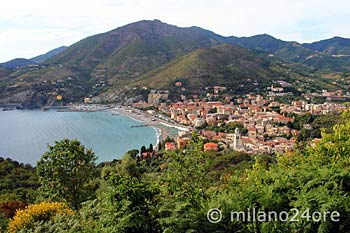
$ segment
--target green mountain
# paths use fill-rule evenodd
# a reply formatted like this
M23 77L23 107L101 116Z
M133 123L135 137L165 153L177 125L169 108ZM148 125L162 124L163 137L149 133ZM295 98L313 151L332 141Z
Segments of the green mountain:
M4 78L9 75L10 71L10 70L4 67L1 67L0 65L0 81L3 77Z
M31 65L36 65L39 63L41 63L47 59L48 59L58 54L63 51L68 47L65 46L61 46L61 47L54 49L44 54L34 57L30 59L23 58L19 58L13 59L9 61L2 63L0 63L0 66L10 69L25 67Z
M315 70L326 72L348 72L350 69L350 40L348 39L338 37L309 44L300 44L297 42L289 42L280 40L266 34L249 37L230 37L226 40L231 44L236 44L246 48L259 50L271 53L285 61L297 63L305 65Z
M350 39L348 39L340 37L332 37L334 38L318 41L319 42L310 43L306 43L302 44L302 46L311 50L328 54L329 55L345 55L350 56Z
M54 64L67 64L74 65L91 73L92 78L108 77L108 82L113 85L119 82L120 79L129 80L141 75L166 63L175 58L183 55L198 48L209 47L223 42L224 38L212 32L197 27L181 28L163 23L157 19L153 21L142 21L127 25L105 33L86 38L71 46L62 53L47 62Z
M261 34L263 35L258 35L250 37L243 37L239 38L235 37L229 37L227 41L231 44L236 44L246 48L264 51L273 54L282 59L286 61L294 62L298 62L302 59L311 55L315 53L307 48L302 47L299 43L295 42L288 42L277 39L271 36L266 34Z
M57 95L63 95L64 98L63 103L67 103L77 101L88 93L91 89L91 84L84 78L88 75L73 67L59 66L53 66L23 67L5 76L0 79L0 105L6 105L9 103L17 104L25 108L39 108L46 105L58 105L62 103L56 101Z
M33 97L26 92L35 93L41 93L41 104L52 104L55 95L62 95L64 103L74 100L80 100L87 96L95 96L111 88L122 88L124 84L172 60L196 49L206 47L210 47L224 42L224 38L212 32L197 27L181 28L163 23L158 20L152 21L141 21L124 26L108 32L86 38L74 44L62 52L46 60L41 67L33 69L26 68L12 73L10 78L0 84L0 104L5 103L12 99L19 103ZM79 84L72 84L72 80L79 80ZM20 94L21 98L12 98Z
M106 92L107 99L113 99L110 95L119 96L118 101L124 101L130 97L145 93L131 92L126 98L123 94L130 87L146 86L151 87L172 87L172 81L183 79L188 90L196 90L197 86L203 87L213 85L231 85L234 90L238 91L242 89L246 91L258 88L256 83L268 84L270 81L278 79L293 81L297 78L308 76L310 66L315 71L323 70L332 71L345 71L350 69L348 57L336 56L310 49L296 42L288 42L277 39L265 34L251 37L224 37L207 30L197 27L182 28L164 23L158 20L149 21L144 20L121 27L108 32L86 38L56 53L50 53L35 59L44 60L38 67L23 67L15 69L0 80L0 104L13 103L19 103L26 107L39 107L43 105L50 105L57 104L56 95L63 95L63 104L76 101L80 101L86 96L98 96Z
M68 48L67 46L61 46L46 53L32 58L29 60L31 60L37 63L41 63L50 58L62 52Z
M250 50L234 45L223 44L209 48L198 49L152 71L140 77L133 85L138 86L145 86L157 89L171 89L177 80L183 82L183 87L190 88L196 87L198 90L209 86L218 85L224 86L236 91L252 91L258 88L263 88L269 86L273 80L290 80L294 74L296 78L302 75L291 72L287 76L286 73L289 68L282 66L280 61L272 57L268 56L268 54Z
M3 63L0 63L0 66L11 69L19 67L24 67L30 65L34 65L38 64L36 62L29 59L21 58L17 58Z

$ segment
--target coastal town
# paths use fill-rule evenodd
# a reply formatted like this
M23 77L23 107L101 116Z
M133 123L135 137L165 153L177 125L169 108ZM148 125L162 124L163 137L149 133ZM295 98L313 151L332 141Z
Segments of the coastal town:
M226 88L219 86L208 88L208 92L206 98L200 99L198 95L189 96L182 96L182 101L172 103L168 101L168 91L164 91L152 90L148 96L148 101L141 101L128 107L129 111L151 117L155 121L168 122L170 126L183 126L178 131L178 135L172 135L174 140L165 142L165 150L169 150L182 149L191 139L191 132L196 131L205 143L203 149L216 151L223 150L232 150L255 154L268 153L282 153L294 150L296 140L299 130L293 128L293 123L295 123L295 116L304 114L317 115L340 114L346 107L343 102L334 102L334 100L346 100L350 98L341 91L329 92L323 89L321 93L311 93L300 96L300 100L294 100L289 103L283 103L278 101L278 97L292 95L292 93L285 92L283 87L271 85L267 89L266 93L258 94L246 94L239 96L232 96L224 95ZM312 103L312 96L324 98L324 103ZM308 129L312 129L312 124L302 124L301 128ZM210 99L223 97L221 101L210 101ZM312 140L317 141L318 137ZM181 85L177 83L174 85ZM162 138L164 140L164 134Z
M180 95L181 101L172 102L169 97L169 90L150 90L146 101L140 101L127 106L111 104L106 105L96 104L95 98L87 97L83 100L84 104L73 104L66 108L59 109L56 111L82 111L86 112L103 111L110 111L114 114L128 116L142 123L134 127L153 127L156 132L157 141L154 148L158 149L161 142L166 151L183 149L192 137L192 132L196 132L204 141L204 150L221 151L231 150L255 154L267 153L271 154L284 153L295 149L297 139L301 129L312 130L314 126L308 123L304 123L295 128L296 117L307 114L311 116L332 115L340 114L346 107L346 101L350 101L350 95L341 90L334 91L320 90L316 92L308 92L295 97L294 93L287 91L287 87L291 84L281 81L266 88L264 93L231 94L224 86L207 87L205 95ZM181 87L182 82L174 82L175 87ZM318 142L319 138L313 136L312 141Z
M65 0L5 1L1 3L0 84L0 233L122 233L183 233L235 232L248 233L350 233L350 0L320 1L231 1L225 0L211 1Z

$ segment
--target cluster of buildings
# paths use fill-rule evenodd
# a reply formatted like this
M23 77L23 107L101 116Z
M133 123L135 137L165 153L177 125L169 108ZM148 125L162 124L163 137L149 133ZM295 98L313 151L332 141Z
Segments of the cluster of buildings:
M242 105L237 105L231 104L225 105L220 102L188 102L174 103L167 107L168 109L160 108L161 111L170 111L170 118L183 124L199 128L203 126L228 125L241 125L248 130L244 136L237 128L234 133L224 132L219 132L203 129L198 131L203 139L210 141L211 143L205 146L204 150L232 149L237 151L241 151L255 153L263 153L284 152L287 150L292 150L294 146L294 138L290 136L297 134L286 125L289 122L294 123L294 118L288 117L271 110L270 106L265 104L269 103L260 96L256 96L255 99L251 98L248 105L247 99L242 99Z
M156 107L158 111L162 113L178 123L196 128L201 137L209 142L204 145L204 150L232 149L249 153L282 153L288 151L293 150L295 143L295 136L299 133L288 126L293 123L295 119L290 115L307 113L316 114L329 114L338 113L346 108L342 103L333 103L311 104L303 100L293 101L289 104L283 104L276 101L274 93L283 93L283 88L271 86L266 96L256 94L248 94L243 96L232 98L225 97L224 101L212 101L200 100L197 95L190 99L183 98L182 101L174 103L163 101L168 99L168 92L151 91L148 103L137 103L133 107L141 107L145 105ZM190 137L187 132L177 137L175 143L171 142L166 143L165 150L181 149L189 141ZM237 128L232 132L220 132L207 129L222 125L239 125L247 130L243 133ZM216 95L225 90L225 87L215 87L213 93Z
M298 101L293 101L292 100L291 105L283 105L280 107L281 113L285 113L292 112L298 114L302 114L308 112L311 114L320 115L324 115L338 113L345 109L345 108L344 104L340 103L330 103L326 102L321 104L310 104L305 101L301 100Z

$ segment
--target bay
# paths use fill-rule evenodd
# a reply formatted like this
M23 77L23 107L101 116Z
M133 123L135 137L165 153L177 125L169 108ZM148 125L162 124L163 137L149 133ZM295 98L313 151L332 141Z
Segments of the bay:
M155 129L148 127L138 127L132 128L133 125L142 125L142 123L124 116L114 115L110 112L106 111L100 112L58 112L53 110L49 111L33 110L14 110L10 111L0 111L0 157L8 157L23 163L28 163L34 165L48 149L47 144L53 145L55 141L65 138L80 140L83 145L93 150L98 157L98 162L111 161L114 159L120 159L124 153L131 149L139 149L143 145L147 146L152 143L154 146L157 140Z

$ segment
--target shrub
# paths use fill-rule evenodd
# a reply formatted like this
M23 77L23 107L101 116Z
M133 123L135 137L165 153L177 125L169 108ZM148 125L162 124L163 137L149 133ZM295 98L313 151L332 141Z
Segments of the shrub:
M41 203L29 205L25 209L17 211L14 217L10 222L8 226L8 230L10 233L14 233L23 229L30 229L35 222L42 221L54 220L54 218L58 215L66 216L64 215L70 215L74 213L65 203L59 202L41 202Z

